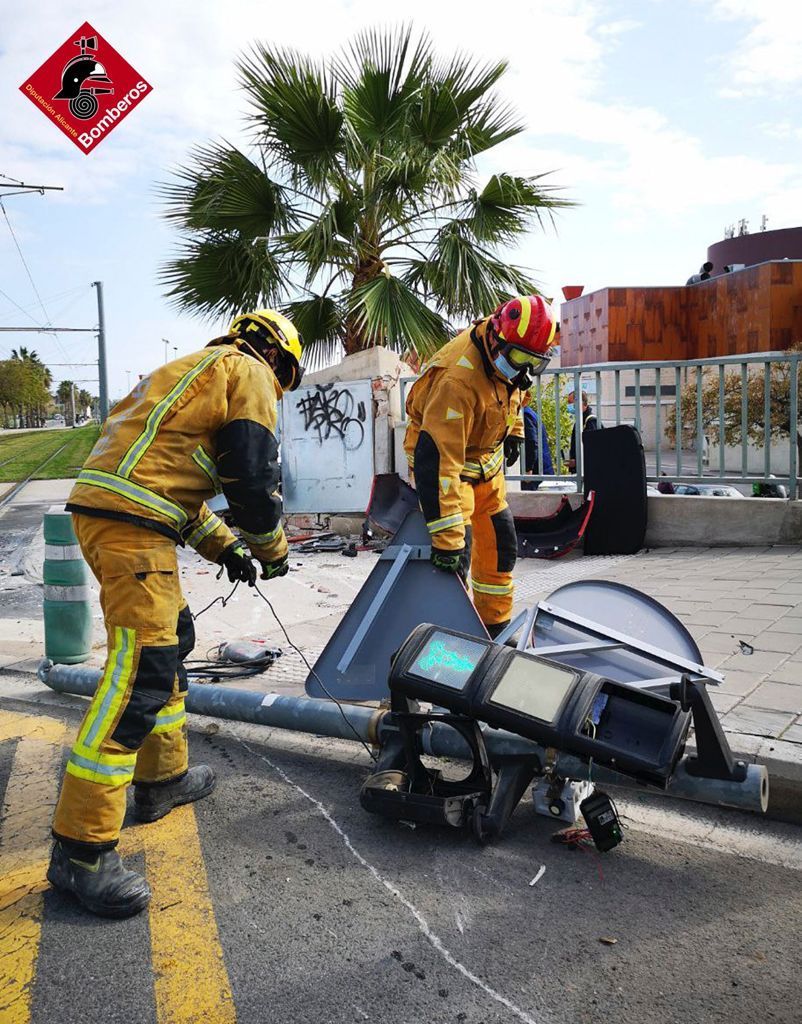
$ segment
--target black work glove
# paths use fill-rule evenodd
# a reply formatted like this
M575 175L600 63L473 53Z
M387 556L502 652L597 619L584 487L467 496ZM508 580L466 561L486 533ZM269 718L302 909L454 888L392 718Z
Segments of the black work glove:
M289 567L288 555L271 562L261 562L262 570L261 579L265 580L269 580L287 575L289 571Z
M241 543L238 542L225 550L219 559L219 563L227 570L229 582L244 582L253 587L257 578L257 568Z
M439 570L444 572L457 574L461 572L465 552L464 548L449 550L442 550L432 547L430 558L432 565Z
M504 454L507 467L510 467L519 461L520 450L523 439L515 436L508 436L504 441Z

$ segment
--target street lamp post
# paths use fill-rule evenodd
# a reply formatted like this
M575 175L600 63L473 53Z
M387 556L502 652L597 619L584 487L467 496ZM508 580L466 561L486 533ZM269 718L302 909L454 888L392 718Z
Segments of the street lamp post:
M168 348L170 344L168 339L162 337L162 341L165 345L165 361L164 359L165 365L169 360Z

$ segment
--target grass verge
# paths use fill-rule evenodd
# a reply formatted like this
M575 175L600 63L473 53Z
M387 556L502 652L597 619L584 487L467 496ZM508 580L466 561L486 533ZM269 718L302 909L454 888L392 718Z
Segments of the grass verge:
M76 477L96 441L99 431L98 424L92 424L74 429L33 430L25 433L0 436L0 482L15 482L23 480L34 472L34 479L59 479ZM51 456L55 456L40 471L39 467Z

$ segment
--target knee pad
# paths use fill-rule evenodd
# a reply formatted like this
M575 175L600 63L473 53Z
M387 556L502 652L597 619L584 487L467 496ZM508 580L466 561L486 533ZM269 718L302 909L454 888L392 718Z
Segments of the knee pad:
M491 520L495 535L497 551L497 572L511 572L516 564L517 556L517 538L512 511L508 506L499 512L491 516Z

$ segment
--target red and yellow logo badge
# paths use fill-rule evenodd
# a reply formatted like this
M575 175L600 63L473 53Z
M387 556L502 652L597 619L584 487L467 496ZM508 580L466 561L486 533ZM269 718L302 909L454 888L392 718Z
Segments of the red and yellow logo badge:
M152 89L147 82L87 21L19 88L47 117L84 152L88 153L126 117Z

